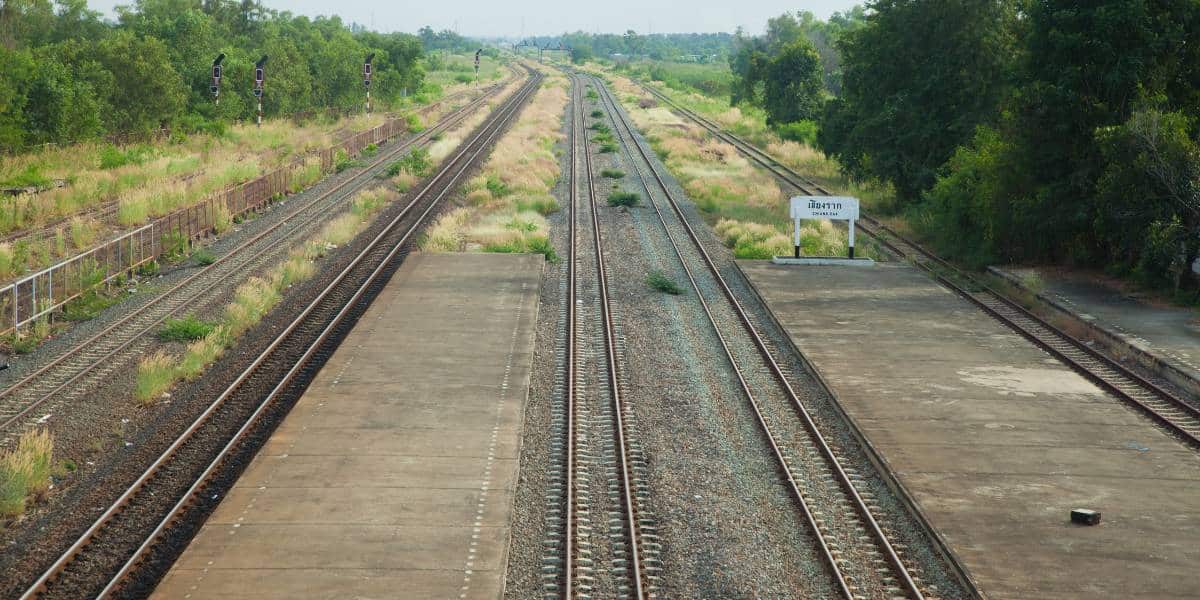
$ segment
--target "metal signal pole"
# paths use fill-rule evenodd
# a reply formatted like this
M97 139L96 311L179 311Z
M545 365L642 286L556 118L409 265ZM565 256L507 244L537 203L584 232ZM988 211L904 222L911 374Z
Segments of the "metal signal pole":
M222 53L212 62L212 81L210 87L210 91L214 99L214 104L219 106L219 89L222 76L222 62L226 55Z
M374 51L373 53L368 54L363 65L363 80L366 91L366 112L370 115L371 109L370 89L372 74L372 62L375 56Z
M482 47L476 51L474 59L474 63L475 79L476 87L478 87L479 79L480 57L482 51Z
M263 55L261 59L255 64L255 81L254 94L257 99L257 126L261 127L263 115L263 107L262 102L264 78L264 67L268 59L268 55Z

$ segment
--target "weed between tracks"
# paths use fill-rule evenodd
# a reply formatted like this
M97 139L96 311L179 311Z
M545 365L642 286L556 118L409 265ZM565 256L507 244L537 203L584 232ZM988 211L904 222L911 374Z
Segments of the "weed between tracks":
M364 229L383 207L398 197L396 192L386 189L374 189L361 192L354 197L348 210L325 225L319 233L291 250L287 259L273 267L264 277L252 277L235 290L233 302L227 305L218 323L205 323L192 317L169 321L160 332L160 338L189 343L179 357L160 350L139 362L134 397L141 405L150 405L162 398L175 383L181 380L192 381L198 377L248 330L256 324L280 302L286 289L313 276L317 268L315 263L330 250L348 242Z
M481 174L469 181L459 202L461 206L445 213L429 228L420 245L423 250L439 252L477 251L511 253L540 253L554 262L558 257L549 239L548 226L545 216L559 209L558 203L551 191L560 177L559 162L553 146L563 138L560 128L562 114L567 103L566 82L562 76L552 75L547 77L516 121L496 145Z

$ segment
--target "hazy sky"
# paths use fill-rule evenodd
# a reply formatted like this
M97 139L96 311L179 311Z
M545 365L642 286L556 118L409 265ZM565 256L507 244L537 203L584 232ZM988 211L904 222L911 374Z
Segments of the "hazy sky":
M438 29L455 29L461 34L487 36L533 34L556 34L564 31L617 32L633 29L638 32L703 32L732 31L741 24L748 31L757 33L765 27L766 19L786 11L809 10L821 18L861 3L862 0L811 0L801 3L771 0L691 0L687 2L653 2L645 0L457 0L338 0L301 0L295 1L265 0L265 4L274 9L315 16L335 12L348 22L355 21L382 31L413 31L426 24ZM132 0L89 0L90 7L111 15L113 5L132 4Z

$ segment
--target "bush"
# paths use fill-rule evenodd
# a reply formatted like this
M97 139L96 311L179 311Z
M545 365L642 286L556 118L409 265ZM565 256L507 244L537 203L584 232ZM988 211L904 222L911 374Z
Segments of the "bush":
M336 151L334 159L334 168L336 173L340 173L352 167L358 166L358 163L351 158L344 150L340 149Z
M671 279L660 271L653 271L646 276L645 283L650 288L663 293L674 295L678 295L682 293L683 289Z
M163 235L161 240L163 249L162 258L168 262L175 262L187 256L190 246L190 241L187 235L181 231L177 230Z
M781 124L775 127L776 133L782 138L811 146L815 146L817 142L818 130L818 126L816 122L809 120L804 120L796 122Z
M638 205L640 201L640 195L634 192L620 191L613 191L608 197L607 201L610 206L633 207Z
M394 177L403 172L419 177L423 177L427 176L432 167L428 149L424 148L417 148L399 160L389 165L387 172L388 176Z
M601 153L612 153L616 152L617 148L614 143L604 143L600 146L599 151Z
M474 76L470 74L466 73L460 73L455 76L454 78L455 82L467 84L474 82Z
M601 172L602 177L613 179L620 179L625 177L625 173L623 171L616 169L603 169Z
M214 330L215 325L198 319L193 314L177 319L168 319L159 330L157 335L159 339L163 341L186 342L193 341L205 337Z
M368 145L360 151L360 156L364 158L370 158L375 156L378 152L378 146L373 143Z
M486 180L485 187L491 194L493 196L497 198L502 198L510 194L512 192L505 183L497 177L489 176Z
M6 179L0 181L0 188L31 188L44 189L51 185L51 180L40 172L40 168L36 165L30 164L25 170Z
M600 118L604 116L604 115L603 111L602 111L598 109L591 111L590 116L594 118Z

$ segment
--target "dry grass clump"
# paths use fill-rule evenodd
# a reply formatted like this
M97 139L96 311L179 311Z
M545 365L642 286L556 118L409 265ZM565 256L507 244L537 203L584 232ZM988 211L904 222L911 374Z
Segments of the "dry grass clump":
M443 214L430 229L420 245L423 250L445 252L471 250L491 252L539 252L554 260L557 256L549 241L548 226L544 216L558 210L558 203L552 191L560 175L559 162L553 147L562 139L561 124L568 98L564 77L553 75L548 77L518 118L497 144L481 174L468 181L462 201L466 205Z
M158 351L141 359L139 362L134 394L136 399L144 405L152 403L171 387L174 382L175 360L172 356L162 351Z
M50 488L53 465L53 438L47 430L38 429L28 431L22 434L13 448L0 454L0 518L12 518L20 515L25 511L28 499L44 494Z

